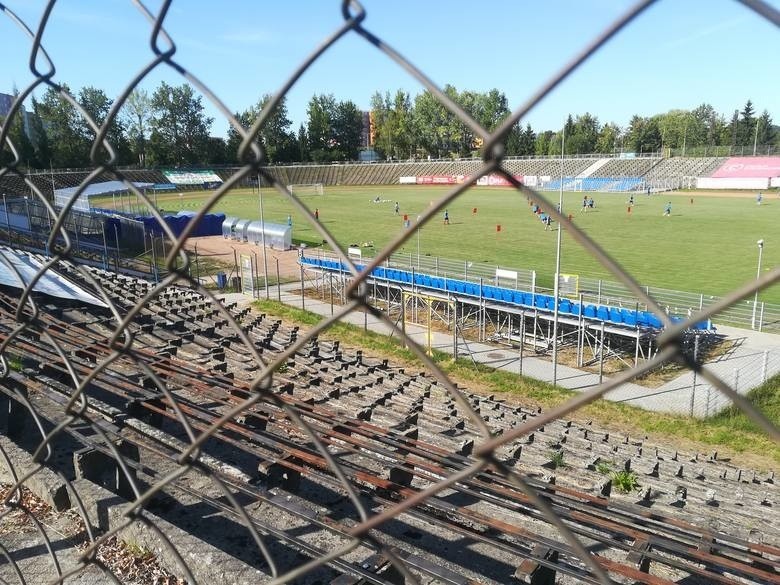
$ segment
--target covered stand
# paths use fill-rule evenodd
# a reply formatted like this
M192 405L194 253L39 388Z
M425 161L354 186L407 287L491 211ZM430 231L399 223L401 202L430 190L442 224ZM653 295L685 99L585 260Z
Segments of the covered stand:
M236 223L240 220L236 217L226 217L222 225L222 234L224 238L229 239L227 238L234 239L233 233Z
M279 250L289 250L292 246L292 228L287 225L278 224L265 222L264 226L265 230L265 242L266 246ZM263 241L263 222L259 221L252 221L247 227L247 241L262 245Z

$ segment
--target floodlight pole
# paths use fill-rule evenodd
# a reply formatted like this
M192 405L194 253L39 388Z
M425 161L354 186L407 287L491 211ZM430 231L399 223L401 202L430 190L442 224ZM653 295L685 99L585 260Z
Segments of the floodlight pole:
M756 156L757 148L757 136L759 123L761 120L761 118L757 118L754 136L754 141L753 156Z
M562 230L562 221L559 221L559 226L557 234L555 279L554 286L554 305L553 328L553 378L552 383L554 387L557 383L558 331L559 303L559 297L560 293L559 289L561 256ZM565 124L562 131L561 159L560 164L560 182L558 212L561 217L563 216L563 189L565 130Z
M757 280L760 279L761 273L761 267L762 255L764 240L760 238L757 242L759 252L758 257ZM756 330L756 311L758 299L758 295L759 291L756 289L754 300L752 312L751 325L751 329Z
M420 228L419 224L421 216L419 214L417 217L417 268L419 271L420 265Z
M262 191L260 187L260 178L258 173L258 181L259 203L261 227L261 241L263 249L264 276L265 286L265 293L267 301L270 297L268 282L268 268L266 247L265 230L264 220L263 199Z

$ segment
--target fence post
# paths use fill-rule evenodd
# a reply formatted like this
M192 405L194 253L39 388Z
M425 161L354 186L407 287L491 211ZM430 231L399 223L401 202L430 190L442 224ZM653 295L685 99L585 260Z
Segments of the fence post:
M765 350L764 353L764 357L762 365L762 383L765 383L767 381L768 367L769 350Z
M458 319L457 304L457 300L453 300L453 360L457 362L458 356ZM430 321L429 326L430 328Z
M277 287L277 291L278 301L281 302L281 295L280 280L279 261L278 257L275 257L276 271Z
M762 332L763 317L764 311L764 304L766 304L762 301L759 315L758 326L758 332Z
M304 282L303 265L302 262L299 266L300 272L301 294L301 310L305 310L305 294Z
M605 325L605 321L602 321L601 326L601 333L600 352L599 375L599 384L601 384L603 380L604 349Z
M690 416L693 417L694 415L694 411L695 395L697 379L697 370L698 369L694 368L693 373L693 378L691 394L690 407ZM699 336L697 335L694 339L694 354L693 359L695 364L698 365L697 361L698 357Z
M484 322L484 308L483 285L483 279L484 278L480 277L479 282L479 289L480 293L479 302L479 318L478 341L483 341L483 335L482 337Z
M332 279L333 275L331 272L328 272L329 286L329 299L330 301L331 317L334 313L334 309L333 288L333 282L332 284L333 277Z
M520 375L524 374L523 373L523 360L524 348L525 326L525 312L523 309L521 312L520 341L520 350L519 363Z

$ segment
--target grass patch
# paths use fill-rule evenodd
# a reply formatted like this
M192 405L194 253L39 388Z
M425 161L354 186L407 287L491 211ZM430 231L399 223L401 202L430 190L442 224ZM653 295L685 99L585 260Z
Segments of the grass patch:
M651 412L621 403L597 400L577 410L570 418L581 420L592 420L606 428L635 435L653 434L657 439L670 438L691 443L690 450L707 450L714 446L737 453L754 455L754 460L744 464L767 469L776 466L780 459L780 446L759 429L736 408L729 409L718 415L705 420L685 416ZM559 405L579 393L494 368L462 358L455 360L448 354L434 350L432 359L452 381L475 392L505 394L508 400L515 400L527 406L538 406L549 408ZM424 367L411 350L403 348L397 337L391 337L339 321L320 335L326 339L338 340L346 345L362 349L379 357L390 359L403 366ZM258 310L282 319L289 324L310 327L322 321L325 317L275 301L260 300L253 304ZM780 425L780 374L750 393L747 397L776 425Z
M551 451L550 458L550 462L553 468L553 469L564 468L568 465L565 462L565 456L562 450Z
M23 362L21 357L13 355L6 355L7 365L8 363L8 368L12 371L21 372L24 367Z
M750 391L747 395L752 404L756 407L771 421L777 426L780 425L780 373L762 385ZM706 421L718 426L725 425L736 431L751 432L760 432L759 427L737 407L732 405Z
M640 486L635 472L623 470L612 473L611 476L614 488L621 493L629 493L639 488Z
M597 472L603 475L609 475L613 470L614 462L610 461L600 461L596 464L595 468Z

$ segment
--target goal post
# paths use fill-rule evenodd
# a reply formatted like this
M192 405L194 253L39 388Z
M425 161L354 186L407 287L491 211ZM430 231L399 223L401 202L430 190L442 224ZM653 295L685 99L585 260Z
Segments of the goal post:
M287 185L288 191L293 195L297 196L320 195L324 195L325 193L323 183L306 183L302 184L293 184Z

